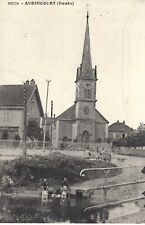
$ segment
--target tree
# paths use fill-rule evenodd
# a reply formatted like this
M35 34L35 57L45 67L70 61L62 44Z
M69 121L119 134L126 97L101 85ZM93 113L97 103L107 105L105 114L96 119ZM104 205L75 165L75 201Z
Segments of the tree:
M28 122L27 129L27 137L32 138L40 139L39 138L39 137L41 134L42 130L39 126L38 122L34 119L33 120L29 120Z
M115 142L114 143L115 146L119 146L134 147L141 147L145 146L145 125L144 123L140 123L140 125L138 127L136 132L132 133L129 137L122 139L119 140Z

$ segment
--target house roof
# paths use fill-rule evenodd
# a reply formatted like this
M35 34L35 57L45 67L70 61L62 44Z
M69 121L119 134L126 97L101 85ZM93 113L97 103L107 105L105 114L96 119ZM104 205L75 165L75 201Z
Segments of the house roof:
M125 121L121 122L118 121L114 123L108 127L109 132L127 132L127 133L132 131L134 129L131 128L125 124Z
M23 107L24 105L24 86L22 85L0 85L0 107ZM25 85L26 91L26 99L28 103L29 101L33 95L35 93L38 103L40 111L40 113L43 117L43 110L42 106L38 89L37 85Z

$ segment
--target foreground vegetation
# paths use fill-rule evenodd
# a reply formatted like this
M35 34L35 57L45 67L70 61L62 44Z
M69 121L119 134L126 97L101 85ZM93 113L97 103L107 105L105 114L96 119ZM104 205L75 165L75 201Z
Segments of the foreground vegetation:
M98 178L106 176L104 171L97 171L89 173L88 172L86 177L80 177L80 171L85 168L96 167L109 167L116 166L113 164L104 162L87 160L76 157L67 156L62 154L50 154L49 156L45 157L40 156L24 157L19 158L11 161L7 161L1 162L0 167L0 180L4 175L8 175L13 179L15 187L16 186L30 186L34 185L36 187L40 187L40 184L43 178L47 178L49 182L50 186L60 184L64 177L68 178L70 184L83 181L87 179ZM118 169L114 171L110 171L110 173L108 173L108 176L114 176L122 172Z

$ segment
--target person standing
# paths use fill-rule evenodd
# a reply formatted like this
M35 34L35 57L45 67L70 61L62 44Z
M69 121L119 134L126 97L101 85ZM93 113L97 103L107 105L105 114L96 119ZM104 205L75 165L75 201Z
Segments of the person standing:
M69 184L67 178L65 177L63 181L61 186L62 188L66 186L68 189L69 191L70 189Z

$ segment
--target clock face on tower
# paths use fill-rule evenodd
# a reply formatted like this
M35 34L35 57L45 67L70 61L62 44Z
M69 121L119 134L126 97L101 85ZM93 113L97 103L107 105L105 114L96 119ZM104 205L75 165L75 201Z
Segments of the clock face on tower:
M89 113L89 108L90 107L86 106L84 108L84 112L87 116Z

